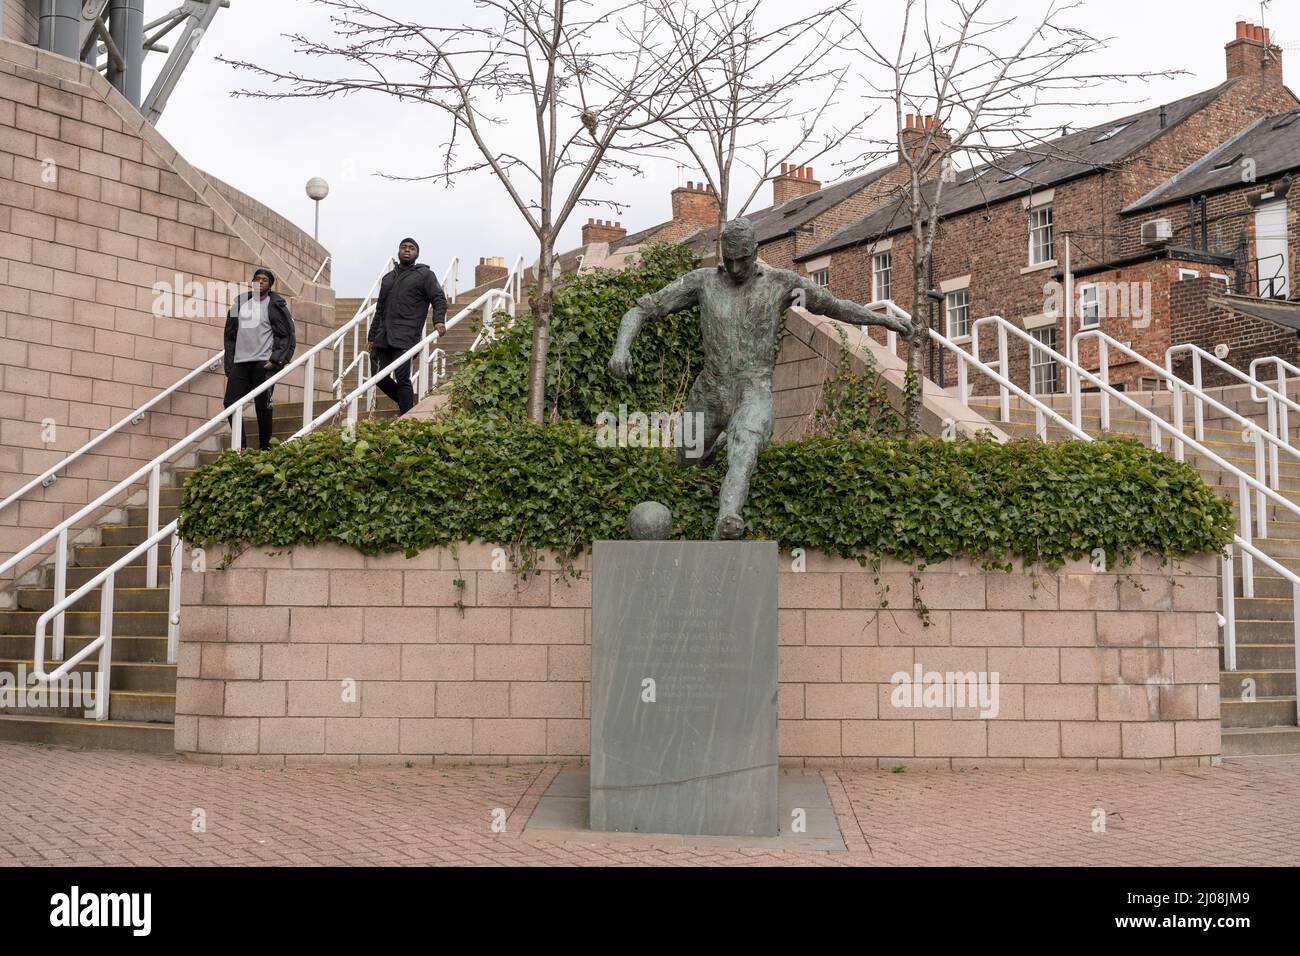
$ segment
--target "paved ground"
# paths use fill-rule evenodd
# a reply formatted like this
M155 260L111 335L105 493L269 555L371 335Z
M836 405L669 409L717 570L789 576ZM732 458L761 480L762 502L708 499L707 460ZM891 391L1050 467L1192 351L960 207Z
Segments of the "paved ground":
M700 865L1216 865L1287 864L1300 861L1300 758L1225 761L1223 768L1158 772L977 771L937 772L822 771L849 849L845 854L535 841L519 835L528 816L560 766L263 770L215 768L157 755L69 751L0 743L0 864L141 865L285 864ZM493 832L494 811L504 811L505 832ZM1093 832L1099 809L1105 811L1105 833Z

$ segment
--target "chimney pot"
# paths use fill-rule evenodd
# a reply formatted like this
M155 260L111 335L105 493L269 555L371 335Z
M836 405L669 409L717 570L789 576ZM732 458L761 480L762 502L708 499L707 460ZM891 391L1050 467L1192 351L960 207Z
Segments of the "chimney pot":
M807 173L806 178L809 180L814 180L813 169L810 165L807 169Z
M914 122L914 118L913 114L908 113L910 114L906 114L906 128L910 129L913 128Z
M789 164L784 162L781 165L781 175L784 176L788 174L788 170Z
M692 181L688 181L687 183L687 187L688 189L693 191L694 189L694 182Z
M1270 32L1269 28L1261 28L1262 35L1262 39L1266 46L1270 44Z
M1262 42L1263 40L1263 31L1261 27L1257 25L1252 26L1253 39Z
M1240 20L1236 22L1236 38L1241 39L1246 38L1248 34L1248 21Z

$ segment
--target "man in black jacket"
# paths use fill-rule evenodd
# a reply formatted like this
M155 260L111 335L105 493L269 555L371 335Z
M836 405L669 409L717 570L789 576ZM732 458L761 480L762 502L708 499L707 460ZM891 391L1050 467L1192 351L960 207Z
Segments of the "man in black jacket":
M227 316L224 339L224 368L228 379L224 402L226 409L262 384L291 360L296 347L295 325L284 298L271 290L276 280L270 269L260 268L253 273L253 290L237 297ZM261 449L269 449L272 433L272 389L267 389L254 398Z
M440 335L445 334L446 298L435 275L429 267L416 262L420 248L413 238L405 238L399 245L397 267L384 276L380 286L375 313L368 334L372 371L381 370L423 339L426 318L432 305L434 327ZM410 360L400 365L378 383L378 387L397 404L403 414L413 406L414 399L410 378Z

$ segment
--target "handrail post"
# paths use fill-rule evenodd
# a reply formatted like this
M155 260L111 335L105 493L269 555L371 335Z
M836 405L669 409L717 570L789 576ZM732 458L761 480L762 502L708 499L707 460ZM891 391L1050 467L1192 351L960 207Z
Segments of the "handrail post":
M1262 433L1258 429L1254 433L1255 455L1255 473L1256 481L1263 485L1267 483L1267 477ZM1257 527L1259 538L1267 538L1267 507L1265 493L1260 489L1256 489Z
M997 336L999 360L999 371L1004 381L1010 381L1007 338L1004 326L999 323L997 327ZM1010 422L1010 392L1006 385L1001 385L1001 409L1002 421ZM972 342L977 333L972 329Z
M1269 460L1271 479L1268 485L1274 490L1279 490L1279 459L1277 445L1269 442ZM1267 410L1269 434L1277 438L1278 403L1274 397L1270 395L1267 401Z
M1279 429L1278 438L1290 447L1289 428L1289 409L1284 401L1280 406ZM1289 398L1286 388L1285 376L1286 370L1280 359L1276 363L1278 371L1278 385L1277 390L1280 394Z
M970 395L967 364L964 358L959 353L957 356L957 381L959 399L964 406L969 406L969 399Z
M1202 384L1202 372L1200 355L1198 351L1193 351L1193 385L1195 389L1193 408L1194 406L1195 435L1198 442L1204 442L1204 409L1200 396L1203 391Z
M168 603L168 637L167 662L173 664L177 663L179 646L182 573L183 556L182 543L178 532L172 535L170 548L171 558Z
M1225 669L1231 671L1236 670L1235 611L1235 581L1233 549L1231 542L1223 553L1221 577L1222 585L1222 602L1224 621L1223 632Z
M161 481L161 465L157 463L150 472L148 484L147 531L147 538L155 537L159 529L159 516ZM156 588L158 583L158 544L156 541L149 549L146 556L146 588Z
M1175 459L1180 462L1185 461L1185 437L1182 390L1176 379L1171 378L1169 383L1173 415L1173 424L1178 436L1173 441L1173 448Z
M53 599L52 608L63 601L66 596L67 566L68 558L68 529L64 528L58 536ZM52 650L51 655L53 659L63 660L64 653L65 615L61 613L55 616L53 623Z
M1296 662L1295 673L1300 676L1300 583L1293 582L1292 586L1293 592L1293 650L1295 654L1292 661ZM1300 725L1300 714L1298 714L1297 724Z
M243 440L242 434L243 428L243 406L239 405L232 409L231 414L231 450L238 451L242 450Z
M1100 337L1098 341L1099 349L1098 353L1099 363L1098 377L1106 387L1099 389L1100 428L1103 432L1110 431L1109 369L1108 358L1109 347L1107 341Z
M1250 496L1244 472L1239 472L1239 531L1241 538L1250 544L1251 534ZM1243 549L1242 562L1243 598L1253 598L1253 555L1247 550Z
M87 718L99 721L106 720L109 715L113 625L115 574L110 573L103 582L101 588L100 629L101 644L99 651L97 674L97 685L93 710L87 714Z
M304 373L303 398L303 423L305 427L313 418L314 407L315 355L305 365Z
M1071 395L1071 408L1072 422L1076 428L1081 428L1082 412L1082 378L1075 376L1074 368L1078 365L1079 343L1079 336L1076 335L1074 339L1066 343L1067 349L1067 357L1071 362L1070 372L1074 379Z

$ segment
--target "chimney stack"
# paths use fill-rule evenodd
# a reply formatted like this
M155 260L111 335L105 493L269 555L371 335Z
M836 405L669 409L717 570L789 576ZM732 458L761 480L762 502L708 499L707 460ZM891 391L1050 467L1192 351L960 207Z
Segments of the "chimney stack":
M1281 48L1272 44L1270 30L1241 19L1236 24L1236 37L1225 46L1226 73L1227 79L1238 79L1255 80L1267 86L1283 89Z
M474 284L476 288L492 282L504 280L508 272L505 262L504 257L480 257L479 263L475 266Z
M671 196L673 221L699 227L707 227L716 226L719 218L720 202L712 187L702 182L698 183L692 181L673 190Z
M779 205L793 198L817 192L821 189L821 183L814 178L812 167L785 163L781 163L781 174L773 178L773 205Z
M904 156L909 155L920 161L928 137L930 155L935 156L950 143L950 138L940 121L934 117L917 114L905 114L905 127L899 132L899 161L902 162ZM925 173L927 178L937 179L940 173L939 165L936 161Z
M587 245L599 242L608 243L624 238L628 232L621 226L621 222L614 222L589 218L587 223L582 226L582 245Z

